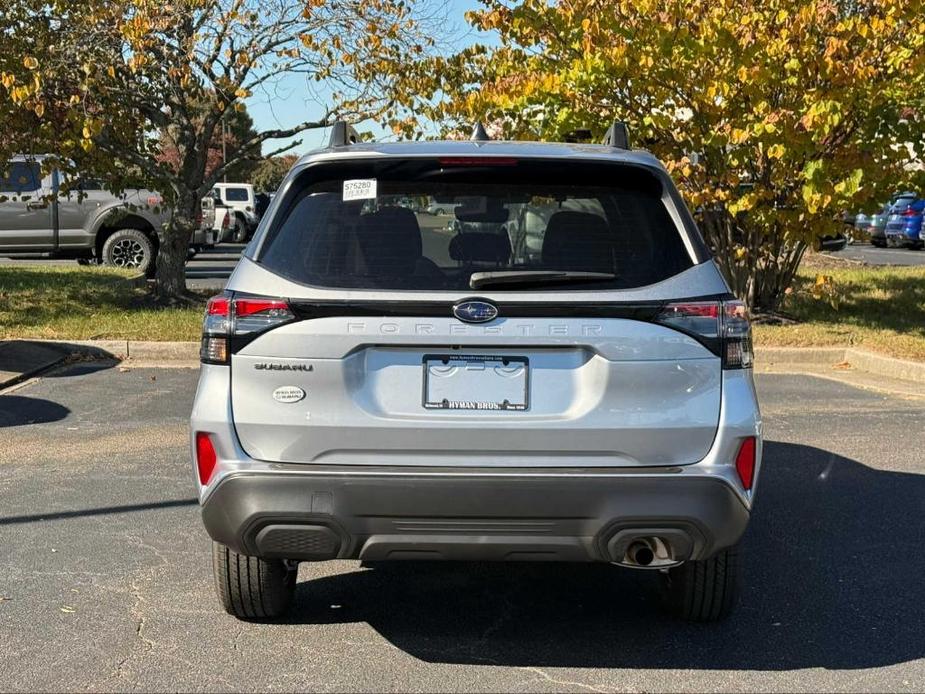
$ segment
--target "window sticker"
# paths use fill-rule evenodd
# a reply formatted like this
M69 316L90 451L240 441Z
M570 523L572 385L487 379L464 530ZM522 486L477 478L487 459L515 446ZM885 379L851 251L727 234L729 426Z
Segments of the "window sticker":
M342 200L345 201L375 199L377 195L377 179L354 179L343 181L343 195Z

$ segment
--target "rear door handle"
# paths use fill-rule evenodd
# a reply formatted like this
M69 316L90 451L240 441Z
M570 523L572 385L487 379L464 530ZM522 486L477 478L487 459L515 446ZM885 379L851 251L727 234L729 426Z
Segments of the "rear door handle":
M48 202L42 201L38 201L36 202L30 202L26 204L26 209L31 210L46 209L48 206Z

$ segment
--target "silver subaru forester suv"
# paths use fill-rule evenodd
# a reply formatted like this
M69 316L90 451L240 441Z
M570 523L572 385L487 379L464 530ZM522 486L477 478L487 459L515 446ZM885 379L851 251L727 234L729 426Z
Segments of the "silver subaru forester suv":
M750 516L762 451L760 415L753 383L750 328L743 305L732 296L665 169L649 153L628 149L623 124L615 124L603 145L487 141L479 127L473 140L359 145L351 128L339 122L328 147L305 156L291 169L222 294L209 300L203 328L200 379L192 414L191 446L204 524L212 539L215 582L225 610L245 620L282 616L293 598L298 562L336 559L397 560L597 561L656 571L669 609L685 618L704 621L723 618L735 604L741 572L736 549ZM439 204L443 217L426 212Z

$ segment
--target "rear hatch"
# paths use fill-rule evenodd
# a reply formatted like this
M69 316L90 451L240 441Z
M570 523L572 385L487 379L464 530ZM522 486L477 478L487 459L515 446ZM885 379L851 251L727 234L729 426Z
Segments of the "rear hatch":
M669 182L660 170L639 165L508 159L423 159L357 160L307 167L284 191L283 198L216 305L233 324L228 342L234 424L243 449L253 458L273 462L345 465L523 467L607 467L684 465L703 459L713 442L720 413L725 317L742 316L713 263L705 260L702 244Z

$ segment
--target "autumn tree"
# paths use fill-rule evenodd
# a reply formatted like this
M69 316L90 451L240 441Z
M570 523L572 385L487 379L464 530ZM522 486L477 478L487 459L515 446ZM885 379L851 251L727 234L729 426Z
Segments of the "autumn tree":
M253 157L269 141L291 137L309 129L329 126L338 116L356 120L387 116L396 107L392 94L395 79L410 56L424 54L436 29L419 22L410 5L402 0L180 0L171 4L158 0L8 0L0 15L0 36L17 35L17 60L3 68L0 113L16 127L14 141L22 148L21 123L37 125L43 150L77 155L93 153L104 174L111 174L115 186L126 171L140 173L149 187L160 190L172 212L161 237L157 261L157 292L170 299L186 295L184 268L188 242L202 198L223 175ZM212 169L209 165L210 148L222 123L251 98L273 98L274 87L283 75L301 74L308 84L327 85L333 93L317 116L291 127L252 132L237 143L235 154ZM165 159L161 135L168 136L176 155ZM273 157L300 143L296 140L264 154Z
M251 177L250 181L259 192L272 192L276 191L288 171L298 159L297 155L291 154L284 154L277 156L265 158L257 165Z
M925 12L920 0L689 0L685 2L585 0L523 0L517 3L483 0L484 8L468 15L474 27L497 34L497 47L476 45L454 55L426 60L405 75L428 100L416 108L450 131L480 119L500 123L507 137L554 140L577 128L590 128L598 139L615 119L628 122L634 142L653 151L666 165L683 192L734 291L758 311L775 311L808 246L822 235L838 232L839 213L880 202L895 190L914 183L907 165L923 157L925 146L922 81L925 76ZM398 130L415 133L415 121L397 122Z
M125 181L125 167L92 145L93 130L98 126L100 106L88 92L89 78L95 71L103 71L111 62L118 44L100 40L105 33L92 30L98 10L96 0L81 2L58 2L53 5L42 0L7 0L0 8L0 112L0 160L6 161L10 155L23 153L59 155L61 167L70 170L78 168L106 170L110 178ZM109 126L112 138L132 140L139 131L139 124L132 120L128 111L110 103Z
M227 113L222 123L217 127L209 144L206 160L206 176L211 176L224 161L232 159L238 160L238 164L225 170L223 177L230 181L248 181L262 160L260 147L254 144L248 152L241 149L242 143L253 142L258 134L254 127L253 120L245 109L235 109ZM175 173L179 173L182 165L181 153L177 144L178 134L173 126L169 126L159 133L159 160L171 166ZM199 119L206 118L207 112L203 106Z

